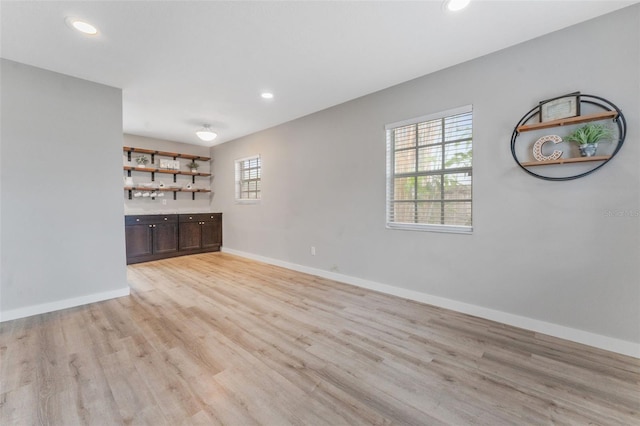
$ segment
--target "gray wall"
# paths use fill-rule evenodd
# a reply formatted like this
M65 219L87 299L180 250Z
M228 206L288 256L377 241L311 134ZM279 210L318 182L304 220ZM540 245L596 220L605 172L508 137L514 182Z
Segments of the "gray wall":
M331 271L630 342L640 342L640 190L640 142L638 138L640 86L640 7L634 7L423 77L211 149L216 168L212 209L224 212L224 244L227 248L322 270ZM385 229L385 124L470 104L474 107L474 231L472 236ZM598 172L576 181L550 182L533 178L520 170L512 159L509 146L512 129L521 116L541 100L578 90L608 98L624 110L629 126L627 141L618 156ZM234 159L261 153L263 161L263 201L255 205L234 204ZM317 256L310 256L310 246L316 246Z
M1 201L2 205L1 230L1 311L3 319L58 308L129 292L126 282L121 171L122 121L122 99L121 90L9 61L1 60Z
M128 192L124 192L125 214L143 214L193 212L210 212L211 193L197 193L193 201L191 192L178 193L174 201L172 192L166 192L164 197L160 197L153 200L149 198L138 198L128 199ZM134 135L124 134L124 146L204 156L210 156L210 148L201 146L165 140ZM150 173L132 171L132 175L135 184L152 182ZM195 177L195 188L210 188L213 177ZM165 174L156 174L156 182L162 181L166 185L173 184L173 175ZM176 175L176 185L184 185L192 182L191 176L185 175ZM198 172L211 173L211 162L197 161L200 165ZM128 162L126 154L123 155L123 164L136 166L135 159L138 155L134 153L132 157L132 163ZM191 161L182 159L181 164L181 170L187 171L186 165ZM168 157L156 157L158 158L171 159ZM127 176L125 171L122 176Z

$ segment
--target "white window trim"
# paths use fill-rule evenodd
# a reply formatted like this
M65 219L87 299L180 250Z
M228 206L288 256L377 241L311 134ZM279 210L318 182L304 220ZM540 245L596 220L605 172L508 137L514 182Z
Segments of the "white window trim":
M385 125L386 149L386 174L385 221L387 229L449 233L464 234L471 235L473 231L473 226L460 226L437 224L404 223L392 222L388 221L391 215L391 206L390 199L393 191L391 187L393 180L393 167L391 163L392 152L391 139L388 132L396 128L415 124L470 112L474 112L472 104L463 106L431 114L401 121L396 122ZM473 210L475 203L472 200L472 210ZM473 199L473 188L471 200Z
M260 159L260 180L262 183L262 168L263 164L262 159L260 154L240 158L234 161L234 184L235 204L257 204L261 202L262 196L262 188L257 194L257 198L253 199L245 198L240 198L240 193L239 184L240 180L239 171L239 164L248 160Z
M463 106L447 110L431 114L414 118L396 122L385 125L385 130L387 131L396 128L419 123L443 118L444 117L452 116L470 112L473 112L472 105Z

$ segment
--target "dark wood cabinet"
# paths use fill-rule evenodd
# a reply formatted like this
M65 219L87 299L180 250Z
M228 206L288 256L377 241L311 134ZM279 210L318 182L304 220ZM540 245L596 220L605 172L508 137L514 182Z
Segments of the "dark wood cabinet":
M180 239L179 244L180 250L218 250L222 242L222 232L221 213L209 213L205 214L185 214L179 215Z
M127 264L138 263L170 257L214 251L219 251L222 244L222 213L217 213L197 214L165 215L137 215L125 216L125 228Z
M139 216L125 216L125 223L126 250L127 258L127 263L136 263L151 260L178 252L178 215L141 215Z
M126 246L127 260L144 256L149 256L153 254L152 231L152 225L125 225L126 233Z
M178 239L178 225L174 222L170 223L159 223L153 225L153 250L154 254L170 253L178 251L177 243Z
M222 244L222 214L214 215L216 214L212 215L210 220L203 221L202 230L202 248L210 248L219 249Z
M201 248L201 226L200 222L190 222L188 223L180 223L180 231L179 246L181 250L192 250Z

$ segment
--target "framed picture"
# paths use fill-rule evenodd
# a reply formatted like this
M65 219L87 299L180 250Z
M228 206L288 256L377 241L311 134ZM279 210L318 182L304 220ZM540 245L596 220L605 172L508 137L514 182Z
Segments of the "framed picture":
M180 163L178 160L160 159L160 168L165 169L174 170L178 170L180 167Z
M571 117L580 116L580 92L577 92L540 102L540 122L546 122Z

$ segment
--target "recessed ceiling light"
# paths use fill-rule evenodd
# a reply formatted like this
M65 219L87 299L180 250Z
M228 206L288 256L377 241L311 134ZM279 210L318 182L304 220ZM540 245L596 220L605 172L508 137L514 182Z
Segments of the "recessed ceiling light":
M444 5L444 6L446 10L454 12L459 11L467 7L469 4L471 0L445 0Z
M67 17L65 20L69 27L88 35L96 35L98 31L96 27L89 23L73 17Z
M274 98L274 94L270 92L264 92L260 94L263 99L272 99Z

